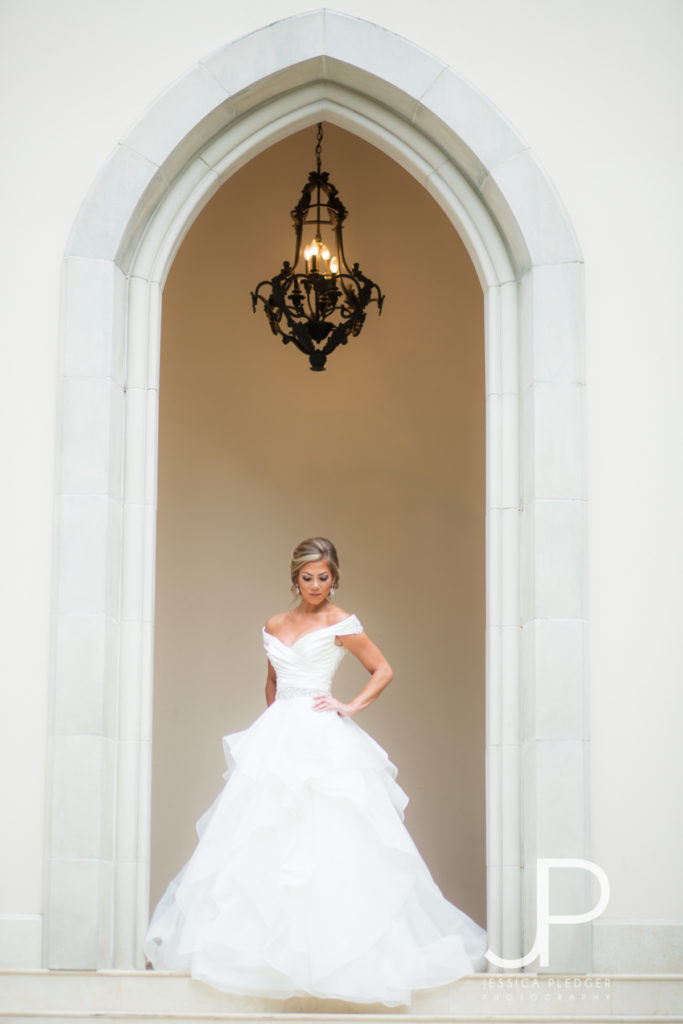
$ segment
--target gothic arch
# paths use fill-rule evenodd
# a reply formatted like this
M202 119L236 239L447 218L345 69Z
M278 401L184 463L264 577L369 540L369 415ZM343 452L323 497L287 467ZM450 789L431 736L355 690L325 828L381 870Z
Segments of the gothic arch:
M298 129L324 119L359 134L402 164L438 201L467 245L485 294L487 438L486 615L487 727L487 922L492 950L508 957L520 956L535 931L535 863L537 856L587 857L586 548L582 258L565 211L534 155L496 109L446 65L409 42L363 20L325 10L291 17L231 43L200 62L160 97L117 147L96 179L77 217L64 258L55 527L46 891L45 964L53 968L139 967L147 910L159 350L162 288L177 249L196 216L223 181L259 152ZM552 948L553 970L590 970L590 928L559 936ZM589 907L584 881L572 878L553 892L567 914Z

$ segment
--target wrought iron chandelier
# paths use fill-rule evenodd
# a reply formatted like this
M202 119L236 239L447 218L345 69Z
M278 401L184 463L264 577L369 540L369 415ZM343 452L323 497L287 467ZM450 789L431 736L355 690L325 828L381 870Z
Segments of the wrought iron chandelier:
M309 358L311 371L325 371L328 356L340 345L345 345L350 336L358 336L364 324L367 306L375 302L381 315L384 298L379 287L362 273L357 262L350 267L343 252L342 225L348 214L326 172L321 171L323 128L321 123L317 124L316 170L310 172L298 203L291 212L296 238L293 265L285 260L279 273L271 279L260 282L251 296L254 313L260 300L263 305L272 333L281 336L283 344L292 343ZM304 227L311 225L312 239L302 247Z

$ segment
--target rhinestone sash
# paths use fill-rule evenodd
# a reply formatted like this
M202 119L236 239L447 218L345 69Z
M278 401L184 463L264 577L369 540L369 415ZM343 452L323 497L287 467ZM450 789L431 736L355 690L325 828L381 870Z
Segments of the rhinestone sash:
M322 695L329 696L329 691L325 689L312 687L304 687L286 686L281 689L278 687L276 690L276 700L291 699L301 697L312 697Z

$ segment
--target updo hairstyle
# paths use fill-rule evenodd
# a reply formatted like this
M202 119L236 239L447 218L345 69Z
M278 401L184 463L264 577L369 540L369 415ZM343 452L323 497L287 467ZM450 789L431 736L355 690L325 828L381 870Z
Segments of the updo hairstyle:
M329 539L321 537L313 537L300 542L293 551L290 566L290 576L292 584L292 590L296 592L298 574L305 564L322 559L326 561L332 575L334 588L338 587L340 575L337 552L335 546Z

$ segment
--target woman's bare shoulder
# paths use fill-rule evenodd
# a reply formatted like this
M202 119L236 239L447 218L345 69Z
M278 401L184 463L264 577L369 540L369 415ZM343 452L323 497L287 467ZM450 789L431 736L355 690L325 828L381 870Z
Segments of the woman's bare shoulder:
M340 623L345 623L347 619L352 617L350 610L345 612L343 608L339 608L335 604L334 614L331 618L330 623L331 626L336 626Z
M271 616L266 620L265 626L266 632L277 632L278 629L287 622L289 616L289 612L280 612L282 613L277 613Z

